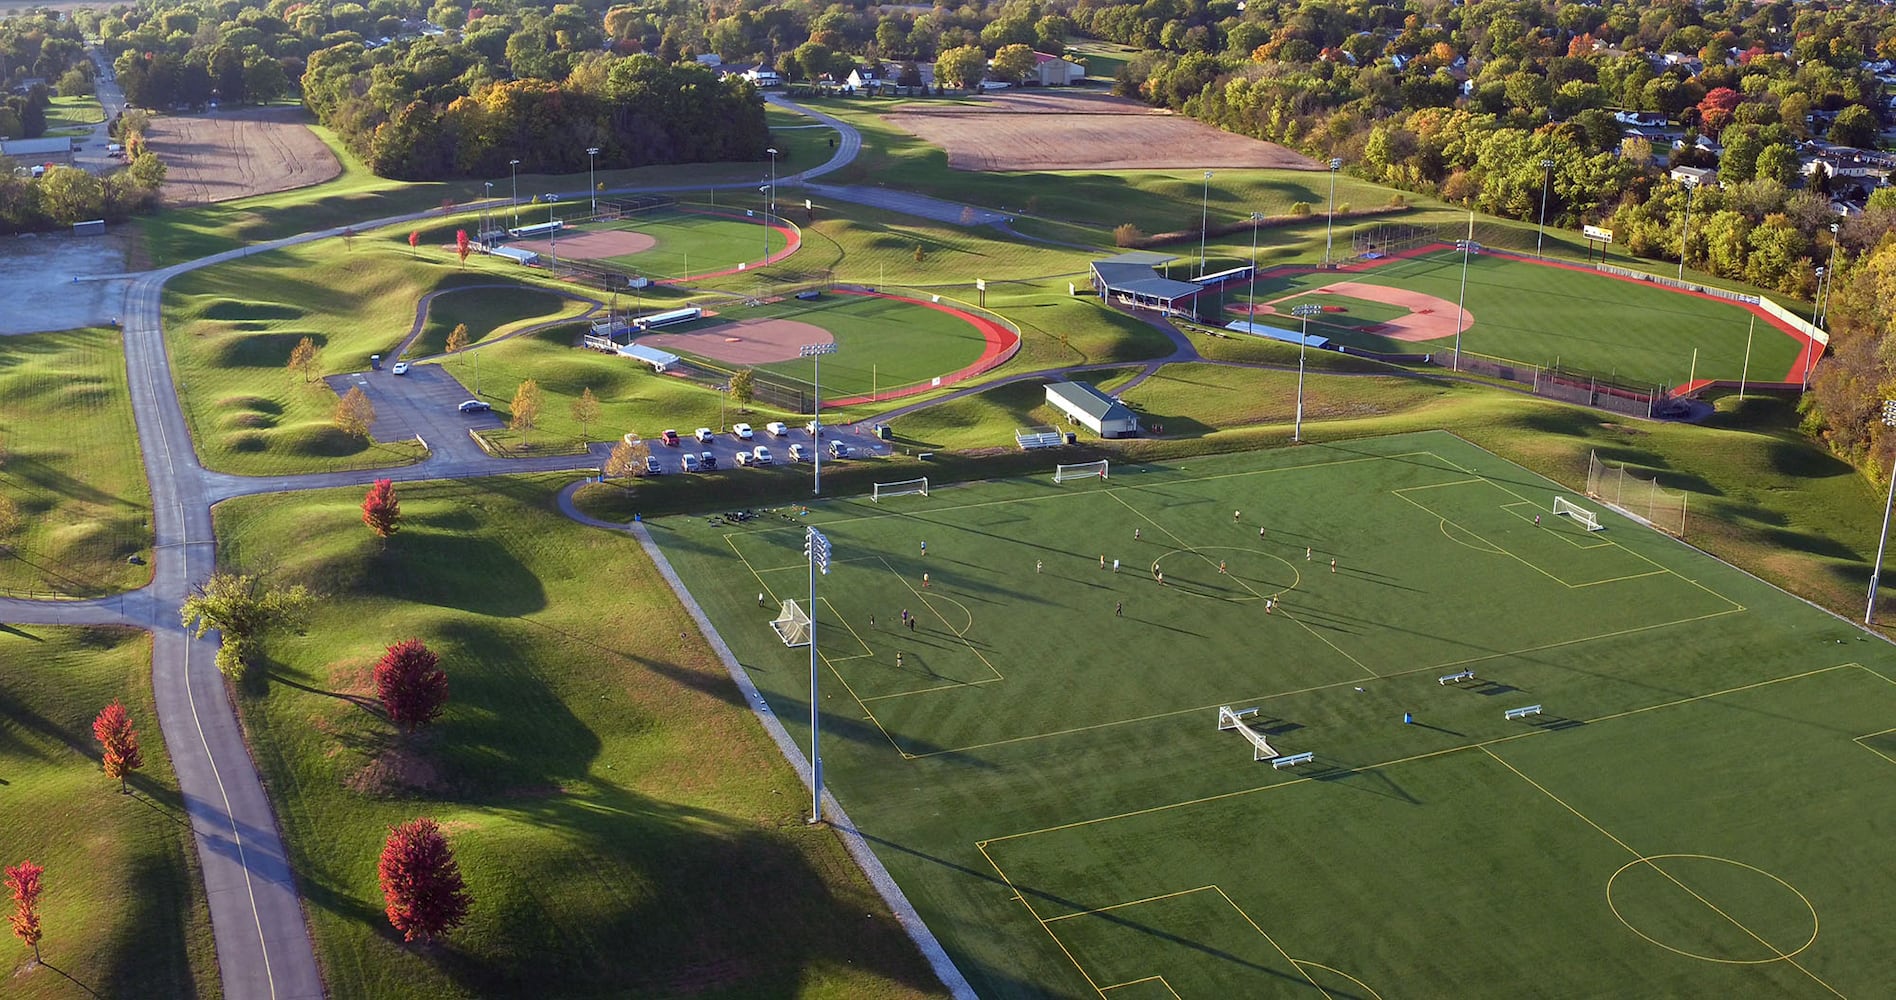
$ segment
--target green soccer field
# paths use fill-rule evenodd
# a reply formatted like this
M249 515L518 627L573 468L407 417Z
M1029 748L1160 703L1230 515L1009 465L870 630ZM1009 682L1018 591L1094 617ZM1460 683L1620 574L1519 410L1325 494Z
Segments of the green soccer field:
M1465 353L1542 366L1561 365L1647 383L1679 386L1692 377L1736 380L1747 373L1752 381L1783 381L1792 370L1802 345L1761 319L1753 327L1751 314L1739 305L1585 271L1486 254L1469 257L1465 300L1461 298L1462 256L1452 249L1392 262L1358 272L1259 276L1256 301L1264 302L1346 281L1424 292L1445 301L1450 319L1459 300L1473 320L1460 342ZM1313 320L1310 331L1349 345L1389 354L1452 350L1453 335L1411 344L1352 329L1349 320L1328 316ZM1249 286L1231 286L1228 303L1240 311ZM1260 322L1295 330L1297 321L1287 316L1260 317ZM1748 369L1746 361L1747 336L1751 339ZM1331 296L1311 301L1335 302Z
M995 482L888 499L832 501L739 524L717 517L653 521L652 534L798 742L808 746L808 648L786 648L767 625L781 598L805 599L804 524L828 533L837 564L818 584L825 771L833 791L982 997L1406 996L1446 988L1459 997L1877 995L1896 975L1881 929L1896 875L1884 861L1896 781L1896 651L1823 612L1583 499L1605 525L1598 533L1549 512L1560 488L1444 432L1341 444L1114 468L1109 480ZM1246 721L1277 755L1314 754L1295 768L1256 761L1247 735L1217 727L1219 705L1259 711Z
M714 212L667 209L637 214L618 221L595 222L571 227L574 232L613 230L632 231L654 237L657 245L643 252L602 259L598 262L623 269L629 273L660 279L709 274L737 268L740 263L753 267L764 258L767 239L770 255L782 254L787 244L783 231L765 227L759 218L743 218L743 209L719 209Z

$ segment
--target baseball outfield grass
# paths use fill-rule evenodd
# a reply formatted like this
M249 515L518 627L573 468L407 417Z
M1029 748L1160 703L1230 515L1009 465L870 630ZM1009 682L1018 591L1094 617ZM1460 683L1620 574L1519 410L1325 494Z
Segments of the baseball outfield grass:
M654 536L795 736L807 742L807 651L781 644L753 596L804 599L803 522L828 532L838 565L819 582L826 771L840 799L984 996L1075 995L1120 987L1132 995L1263 994L1287 986L1393 996L1422 976L1467 996L1517 996L1548 983L1597 994L1873 994L1896 973L1896 959L1877 946L1880 904L1896 887L1880 858L1896 751L1896 653L1842 621L1585 500L1606 526L1594 533L1551 509L1571 492L1444 432L1115 467L1109 480L994 482L884 501L830 501L797 522L738 526L682 516L653 523ZM1217 727L1218 706L1260 709L1248 722L1277 755L1314 754L1295 768L1257 762L1246 735Z
M263 668L239 692L239 708L282 823L331 995L361 997L781 996L899 998L937 995L926 966L829 831L807 827L798 817L807 797L638 545L625 535L580 527L549 509L561 479L503 479L400 486L404 526L385 548L360 525L359 489L233 500L216 511L222 565L308 584L323 596L302 633L269 639ZM389 825L426 814L446 828L474 899L468 923L437 949L405 948L387 926L375 866ZM402 737L376 707L369 668L388 643L415 636L441 654L452 696L444 716L416 736Z
M45 868L41 909L43 966L31 967L32 952L10 935L0 942L0 994L25 1000L96 996L220 996L209 914L185 811L152 705L150 639L143 631L0 625L0 800L5 802L0 829L0 865L29 859ZM132 774L128 796L102 772L91 724L98 712L115 699L124 702L139 736L145 766Z
M784 232L775 227L765 227L762 218L763 195L752 192L750 199L738 198L736 204L694 210L660 209L616 221L605 221L572 226L571 233L622 231L640 233L656 239L656 245L644 251L600 259L600 263L660 281L735 269L741 264L754 268L764 258L766 241L771 255L780 255L788 245ZM544 212L530 215L524 221L540 221ZM758 213L755 218L746 218L746 211Z
M149 565L128 563L128 557L151 555L150 498L132 415L121 335L117 330L87 329L0 339L0 409L0 494L20 516L18 525L0 535L0 592L18 596L86 597L143 586L149 576Z

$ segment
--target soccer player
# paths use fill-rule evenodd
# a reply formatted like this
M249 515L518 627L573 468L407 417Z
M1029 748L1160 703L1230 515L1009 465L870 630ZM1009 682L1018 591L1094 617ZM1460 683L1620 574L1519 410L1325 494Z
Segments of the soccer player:
M1141 528L1136 526L1135 529L1135 541L1141 540Z
M901 651L897 651L895 658L895 664L898 669L903 668L903 654Z
M1219 572L1222 576L1227 573L1226 562L1221 559L1219 566Z
M1116 558L1112 562L1112 572L1116 574L1120 571L1120 560Z
M1115 617L1123 617L1123 601L1115 601Z
M916 631L917 625L917 621L914 616L910 616L907 620L908 628L912 632Z
M757 602L759 607L765 606L765 601L763 592L759 592L757 596Z
M1312 557L1312 548L1307 546L1306 551L1306 561L1311 561Z
M1035 570L1037 574L1042 573L1043 561L1037 558Z
M920 551L922 556L925 557L927 552L927 545L924 539L920 544Z
M873 629L877 628L876 618L874 614L869 614L869 626Z
M1234 523L1235 523L1241 520L1241 511L1237 510L1234 510Z
M1336 573L1337 560L1333 557L1330 562L1330 568L1332 573Z
M1164 586L1164 575L1162 571L1158 571L1156 575L1158 583L1162 586Z
M1261 525L1258 532L1259 539L1261 540L1265 539L1266 535L1266 529Z
M1537 513L1534 518L1534 523L1537 527L1541 522L1541 516Z
M1102 553L1099 557L1099 568L1103 570L1106 569L1106 558Z
M925 590L930 587L930 578L928 573L924 572L922 575L922 586Z

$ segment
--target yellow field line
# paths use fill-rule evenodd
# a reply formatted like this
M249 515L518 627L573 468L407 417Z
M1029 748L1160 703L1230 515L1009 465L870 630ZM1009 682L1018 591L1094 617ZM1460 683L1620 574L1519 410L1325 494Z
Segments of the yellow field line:
M1407 492L1471 484L1488 484L1489 480L1479 477L1435 483L1392 489L1392 493L1402 494Z
M1369 667L1353 655L1343 649L1315 628L1294 615L1289 609L1284 609L1285 616L1294 622L1312 636L1359 668L1370 678L1381 679L1381 675Z
M1332 995L1313 979L1292 956L1291 956L1240 907L1216 884L1211 887L1261 936L1315 988L1328 1000L1332 1000Z
M1216 886L1208 884L1190 889L1161 894L1062 915L1045 919L1044 922L1049 924L1077 917L1093 915L1127 907L1183 896L1216 888Z
M1055 943L1088 983L1102 999L1106 995L1083 966L1066 947L1046 921L1042 919L1027 900L1025 894L1019 890L987 852L984 843L977 842L976 847L1008 888Z
M980 843L991 844L1125 819L1286 788L1323 779L1313 775L1279 782L1099 817L989 838ZM1858 665L1853 663L1845 663L1684 698L1672 701L1583 720L1582 724L1591 725L1809 677ZM1356 767L1354 771L1381 770L1472 749L1479 749L1545 734L1551 730L1537 728L1526 731Z
M1156 981L1162 986L1177 1000L1182 1000L1176 991L1162 975L1154 975L1135 980L1099 988L1102 995L1109 991Z
M1856 742L1865 749L1896 765L1896 758L1884 753L1875 747L1864 741L1896 732L1896 727L1878 732L1861 735L1853 738L1853 742Z
M1496 754L1483 745L1482 752L1507 769L1640 861L1645 861L1648 866L1709 909L1723 918L1834 995L1839 997L1843 995L1786 953L1663 868L1659 864L1625 842L1604 827Z

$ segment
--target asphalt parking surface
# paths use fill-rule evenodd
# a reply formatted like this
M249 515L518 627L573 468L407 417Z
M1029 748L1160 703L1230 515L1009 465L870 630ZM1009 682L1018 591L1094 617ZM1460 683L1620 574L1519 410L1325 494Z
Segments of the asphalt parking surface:
M789 456L791 444L801 444L807 453L812 447L812 435L799 424L780 437L767 432L761 423L753 427L754 438L748 441L739 440L728 428L724 433L714 433L711 443L700 443L692 436L696 428L676 427L682 441L678 447L665 446L658 434L646 439L652 453L660 462L662 474L676 474L681 472L682 455L687 452L694 454L710 451L716 457L719 472L735 468L738 451L753 451L758 446L768 447L774 465L793 464ZM824 427L822 435L824 443L839 440L849 446L853 455L888 455L888 445L868 434L858 433L849 428L839 425ZM834 459L825 451L823 463L846 462L850 459ZM800 464L808 464L811 460L806 456Z
M494 412L463 414L457 411L460 403L475 396L440 364L413 365L405 375L395 376L390 368L329 377L326 381L340 395L359 385L375 407L376 417L370 433L378 441L396 441L420 437L435 454L458 460L478 458L483 452L469 436L469 430L496 429L505 425Z

